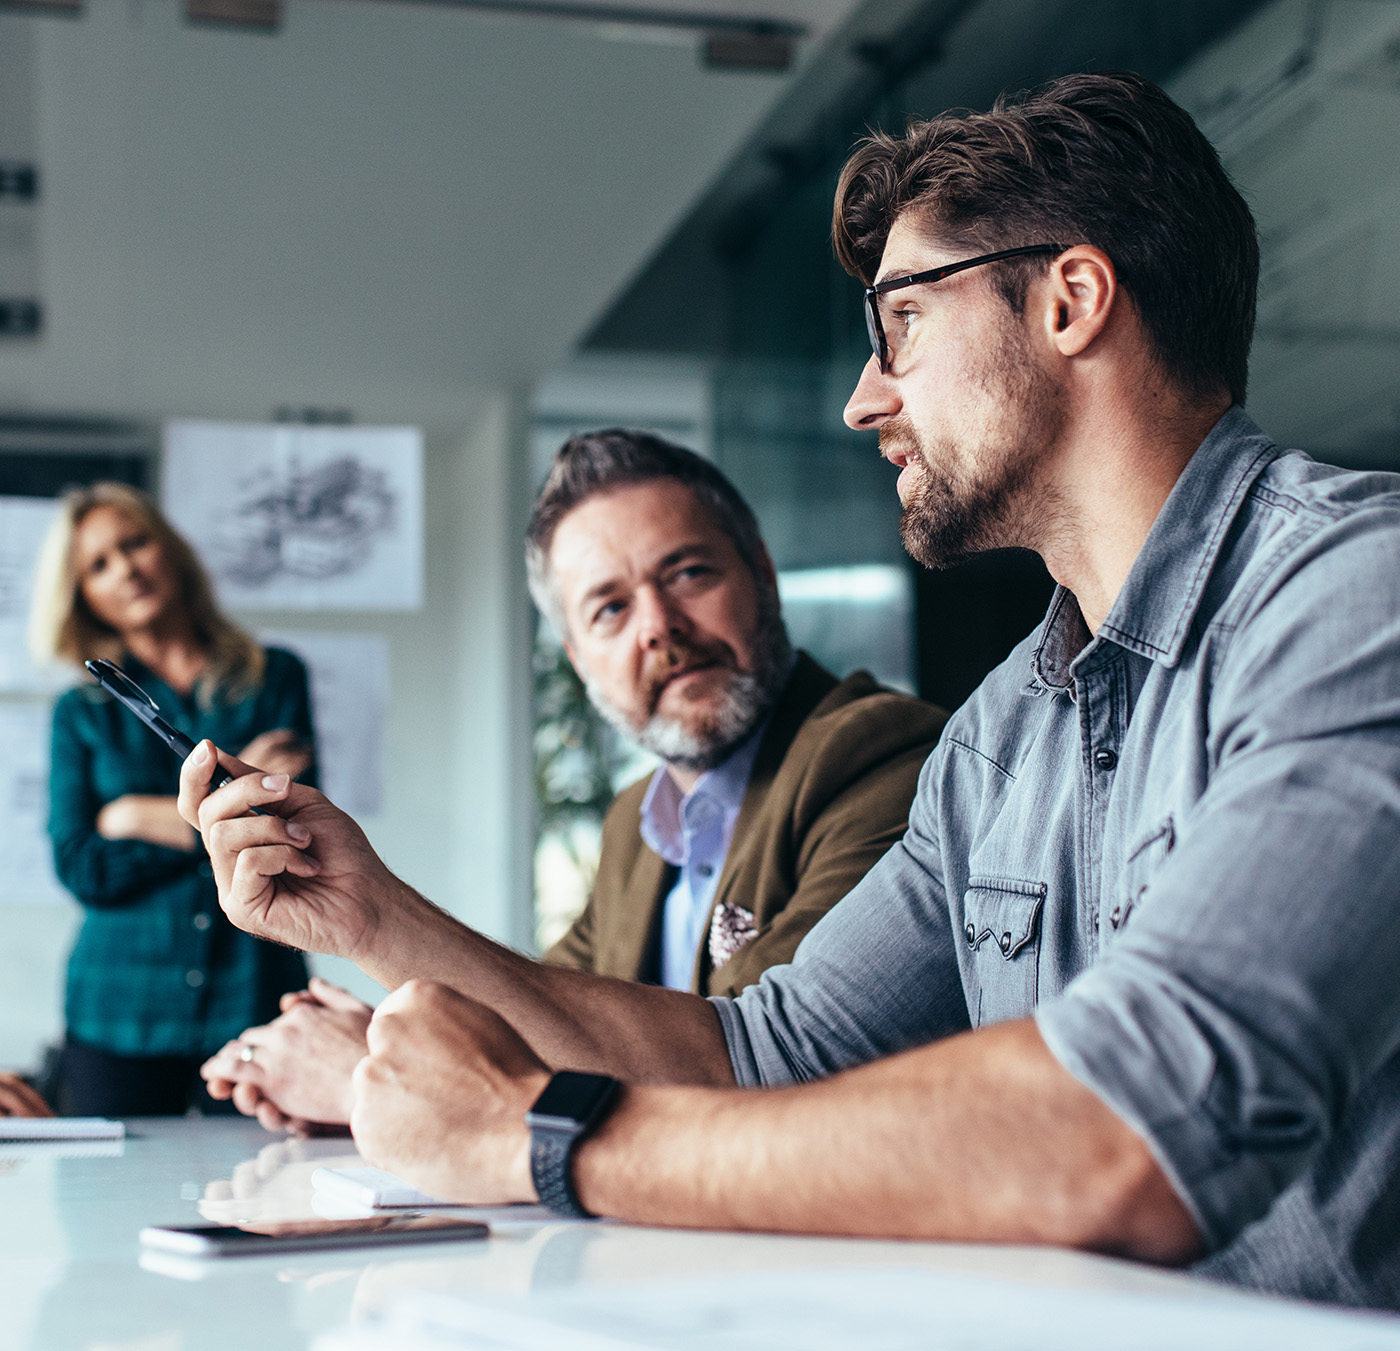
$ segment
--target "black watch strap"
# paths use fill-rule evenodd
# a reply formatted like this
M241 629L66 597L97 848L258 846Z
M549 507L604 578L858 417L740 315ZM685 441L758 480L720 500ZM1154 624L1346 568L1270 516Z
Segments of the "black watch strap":
M597 1218L594 1214L582 1206L574 1189L571 1173L571 1158L574 1145L580 1137L575 1133L534 1126L531 1132L530 1156L532 1177L541 1203L555 1214L573 1218Z
M581 1204L573 1184L571 1168L573 1149L611 1112L621 1086L618 1081L607 1076L563 1070L557 1071L525 1117L531 1134L530 1151L531 1175L541 1202L556 1214L573 1218L597 1218Z

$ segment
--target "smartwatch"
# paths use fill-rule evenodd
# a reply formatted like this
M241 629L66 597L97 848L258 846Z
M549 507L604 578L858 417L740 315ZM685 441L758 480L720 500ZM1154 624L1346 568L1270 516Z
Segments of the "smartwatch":
M615 1103L621 1083L607 1076L570 1071L557 1071L525 1116L531 1135L530 1157L532 1178L541 1203L556 1214L573 1218L597 1218L579 1202L571 1177L571 1159L574 1146L601 1122Z

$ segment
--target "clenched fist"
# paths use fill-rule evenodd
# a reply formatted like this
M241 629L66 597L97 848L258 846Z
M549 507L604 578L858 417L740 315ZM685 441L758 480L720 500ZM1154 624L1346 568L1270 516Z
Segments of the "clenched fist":
M433 981L410 981L383 1001L370 1023L367 1036L369 1053L355 1068L351 1130L363 1157L436 1197L468 1204L497 1204L536 1200L529 1164L529 1135L524 1116L550 1079L550 1071L518 1034L493 1011Z

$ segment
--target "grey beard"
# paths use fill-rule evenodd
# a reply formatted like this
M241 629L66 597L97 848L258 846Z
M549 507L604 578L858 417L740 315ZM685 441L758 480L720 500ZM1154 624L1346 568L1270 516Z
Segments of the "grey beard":
M629 721L625 714L607 700L588 674L583 677L590 703L616 731L669 764L704 772L721 764L752 733L773 708L791 672L793 655L775 593L761 596L752 672L730 672L719 704L703 731L693 731L680 719L654 715L639 728Z

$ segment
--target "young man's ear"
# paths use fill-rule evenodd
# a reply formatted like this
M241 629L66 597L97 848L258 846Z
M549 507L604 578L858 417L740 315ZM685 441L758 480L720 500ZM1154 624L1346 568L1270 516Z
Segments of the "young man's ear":
M1062 356L1077 356L1087 350L1107 325L1117 299L1116 269L1103 251L1090 245L1076 245L1059 255L1052 264L1048 276L1049 285L1046 300L1046 329L1051 343Z

